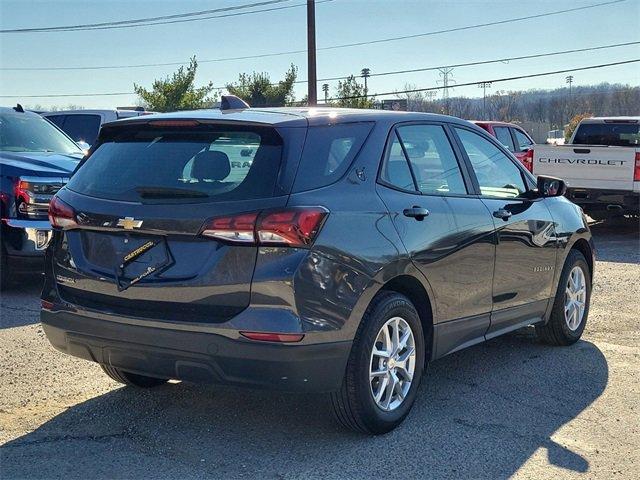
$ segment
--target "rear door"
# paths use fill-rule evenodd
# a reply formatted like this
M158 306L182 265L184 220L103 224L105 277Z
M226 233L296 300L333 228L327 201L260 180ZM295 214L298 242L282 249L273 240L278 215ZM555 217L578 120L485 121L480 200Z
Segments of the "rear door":
M197 125L193 122L161 122L156 125L115 126L107 129L100 138L99 145L84 162L57 197L74 210L78 227L63 231L54 244L54 273L62 299L78 306L126 315L194 322L214 322L227 320L248 305L257 248L251 241L243 243L243 238L252 237L256 211L285 206L289 192L279 183L284 141L275 129L267 126L229 125ZM202 233L206 230L227 233L229 241L215 239Z
M553 294L552 290L557 251L557 243L553 219L543 199L533 200L526 198L526 192L534 186L520 166L488 138L465 127L456 127L455 130L461 147L467 156L481 200L492 214L496 232L496 245L495 268L493 279L493 311L487 337L491 337L526 324L539 320L545 312L549 299Z
M508 127L504 126L494 126L493 130L498 141L506 148L511 152L515 154L516 150L514 146L514 142L512 136Z
M515 145L514 150L509 150L522 162L531 148L533 148L534 142L521 130L517 128L512 127L509 129L513 137L514 143Z
M428 281L434 294L436 333L438 337L436 355L441 356L461 346L481 341L488 326L492 300L491 282L494 262L493 225L490 214L482 202L470 194L469 178L457 159L450 141L450 135L445 125L436 123L399 124L391 133L377 188L378 194L386 204L398 233L412 260Z

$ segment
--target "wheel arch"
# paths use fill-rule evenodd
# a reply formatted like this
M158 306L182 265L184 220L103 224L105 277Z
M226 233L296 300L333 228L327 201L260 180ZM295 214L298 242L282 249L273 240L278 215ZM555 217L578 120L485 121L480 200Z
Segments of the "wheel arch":
M399 293L407 297L415 307L421 320L426 348L425 359L430 359L433 352L433 311L432 302L427 290L422 283L414 276L407 274L402 274L391 279L382 285L378 293L382 291L391 291Z
M576 250L583 254L589 268L589 272L591 277L593 278L594 268L594 264L593 249L589 242L584 238L579 238L571 246L570 250Z

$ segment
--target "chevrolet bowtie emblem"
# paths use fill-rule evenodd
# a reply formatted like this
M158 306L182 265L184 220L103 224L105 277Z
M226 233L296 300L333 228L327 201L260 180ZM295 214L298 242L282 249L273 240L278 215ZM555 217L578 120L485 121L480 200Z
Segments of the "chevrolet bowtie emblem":
M130 230L141 227L143 222L142 220L136 220L132 217L124 217L126 218L122 218L118 219L118 221L117 226L122 227L125 229Z

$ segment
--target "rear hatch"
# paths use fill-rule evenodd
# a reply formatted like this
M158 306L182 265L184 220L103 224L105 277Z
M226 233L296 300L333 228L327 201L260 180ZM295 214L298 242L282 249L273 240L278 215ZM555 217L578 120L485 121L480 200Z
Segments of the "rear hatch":
M103 129L97 145L52 204L52 224L63 228L53 244L53 269L59 293L63 300L81 307L124 315L192 322L223 322L249 305L251 281L257 254L257 245L243 238L245 223L255 221L255 217L244 218L242 213L281 208L286 205L289 193L280 180L283 161L284 142L280 134L271 126L207 124L190 121L152 121L116 125ZM201 234L211 231L211 221L223 231L222 235Z

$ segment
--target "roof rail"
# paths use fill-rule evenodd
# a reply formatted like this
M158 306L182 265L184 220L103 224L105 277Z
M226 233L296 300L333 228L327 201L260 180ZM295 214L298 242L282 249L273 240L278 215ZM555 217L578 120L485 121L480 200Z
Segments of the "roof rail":
M234 95L222 95L220 103L220 110L245 109L250 108L249 104L248 104L240 98Z

